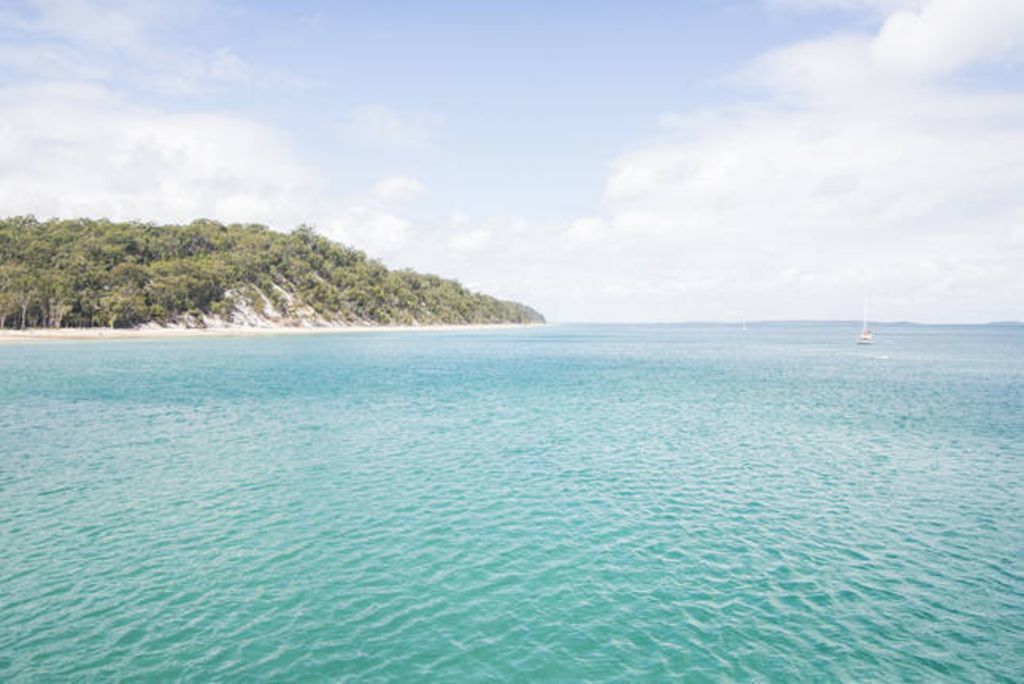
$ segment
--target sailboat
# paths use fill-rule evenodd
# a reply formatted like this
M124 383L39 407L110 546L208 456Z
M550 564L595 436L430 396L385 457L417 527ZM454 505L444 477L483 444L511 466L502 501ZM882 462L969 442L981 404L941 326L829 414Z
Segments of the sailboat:
M865 295L863 309L863 321L862 330L857 339L857 344L864 345L874 343L874 332L868 327L867 314L867 295Z
M745 319L743 321L742 319L741 330L741 331L745 332L747 331L747 327Z

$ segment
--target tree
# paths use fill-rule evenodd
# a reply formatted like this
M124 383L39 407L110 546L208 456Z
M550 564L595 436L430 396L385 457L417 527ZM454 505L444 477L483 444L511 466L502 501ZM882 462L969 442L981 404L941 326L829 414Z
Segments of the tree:
M0 329L4 329L8 316L9 316L17 311L17 305L14 297L11 293L4 291L0 291Z
M141 293L129 287L122 287L102 297L100 301L100 310L105 317L109 327L113 328L121 325L130 325L143 319L146 308L145 300Z
M75 219L39 222L29 216L0 220L0 292L5 296L0 311L0 327L17 313L20 327L106 324L113 326L133 325L152 320L188 323L206 315L229 319L239 306L262 312L269 300L283 316L311 316L338 322L487 322L543 320L537 313L521 304L505 302L469 290L454 281L410 271L392 271L357 250L331 241L304 225L289 234L275 232L262 225L230 225L202 219L187 225L159 225Z

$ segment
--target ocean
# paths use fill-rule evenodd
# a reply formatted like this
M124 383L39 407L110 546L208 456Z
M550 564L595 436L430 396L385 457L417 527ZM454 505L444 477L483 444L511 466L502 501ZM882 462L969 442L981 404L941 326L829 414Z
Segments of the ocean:
M1024 327L880 325L874 346L856 346L857 323L721 325L554 325L533 328L204 339L16 343L0 345L0 680L12 682L99 681L654 681L1022 681L1024 673Z

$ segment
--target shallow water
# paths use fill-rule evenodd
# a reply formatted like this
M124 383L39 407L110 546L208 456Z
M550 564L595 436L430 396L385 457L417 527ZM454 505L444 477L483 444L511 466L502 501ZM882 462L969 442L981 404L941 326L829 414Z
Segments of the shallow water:
M0 347L0 681L224 679L395 681L687 679L1020 681L1024 671L1024 328L894 326L881 328L876 346L855 346L856 325L793 324L750 326L552 326L534 329L199 340L11 344Z

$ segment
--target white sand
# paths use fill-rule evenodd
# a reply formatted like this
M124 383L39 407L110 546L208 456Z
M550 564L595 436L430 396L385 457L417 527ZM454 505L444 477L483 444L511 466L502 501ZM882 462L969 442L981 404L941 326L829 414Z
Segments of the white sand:
M463 324L406 326L368 325L309 327L287 326L194 328L146 326L127 329L97 328L63 328L59 329L37 328L22 330L0 330L0 343L13 342L76 340L163 339L209 337L244 337L274 335L299 335L379 332L454 331L508 329L530 327L543 324L510 324Z

